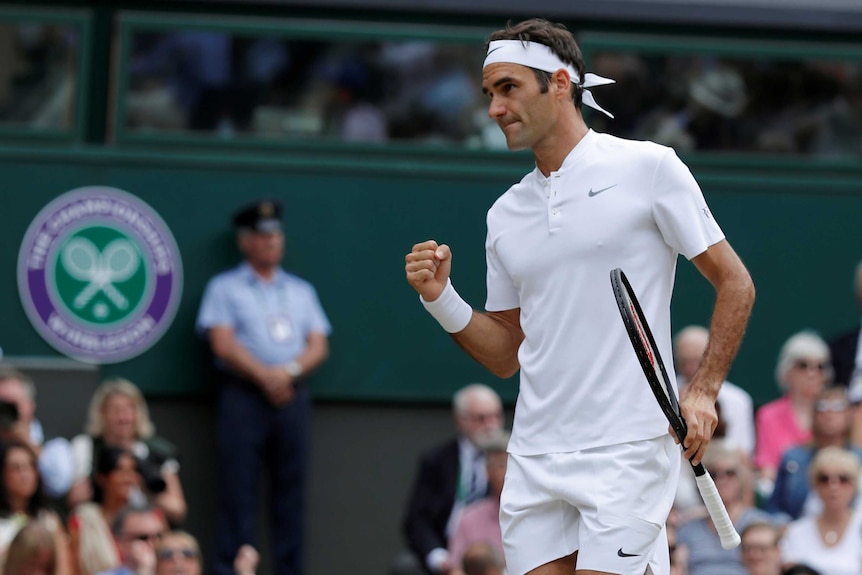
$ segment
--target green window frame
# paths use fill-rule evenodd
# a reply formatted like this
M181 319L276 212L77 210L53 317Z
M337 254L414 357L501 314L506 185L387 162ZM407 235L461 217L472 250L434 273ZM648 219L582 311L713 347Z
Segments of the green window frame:
M30 23L44 25L64 25L77 28L79 43L76 59L76 74L72 107L74 116L71 126L67 129L46 129L24 126L0 125L0 141L70 143L83 141L88 120L88 96L90 81L90 72L92 48L92 13L87 10L69 10L10 8L0 8L0 23L9 24L19 24Z

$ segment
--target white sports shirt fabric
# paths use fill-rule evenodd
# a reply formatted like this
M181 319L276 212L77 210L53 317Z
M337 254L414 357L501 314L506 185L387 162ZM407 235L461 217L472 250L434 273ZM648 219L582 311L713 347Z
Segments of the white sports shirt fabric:
M518 309L525 338L517 353L520 363L520 387L509 451L521 455L567 452L657 437L667 432L668 425L644 377L621 320L609 279L611 269L621 267L635 290L675 386L671 357L670 304L678 253L690 259L724 238L692 174L670 148L647 142L632 141L590 131L570 153L559 170L547 178L536 168L501 196L488 212L486 246L487 268L487 311Z

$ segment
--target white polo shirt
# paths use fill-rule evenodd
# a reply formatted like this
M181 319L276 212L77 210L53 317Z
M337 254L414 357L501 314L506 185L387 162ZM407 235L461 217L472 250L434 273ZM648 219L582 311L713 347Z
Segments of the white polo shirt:
M566 158L560 169L547 178L536 168L497 200L487 214L487 311L499 311L520 308L520 323L526 337L519 349L520 385L509 452L524 455L573 451L657 437L666 433L668 425L646 381L621 321L609 279L612 268L621 267L635 290L653 332L670 377L674 379L671 350L670 304L678 253L690 259L725 238L692 175L671 149L649 142L631 141L589 131Z

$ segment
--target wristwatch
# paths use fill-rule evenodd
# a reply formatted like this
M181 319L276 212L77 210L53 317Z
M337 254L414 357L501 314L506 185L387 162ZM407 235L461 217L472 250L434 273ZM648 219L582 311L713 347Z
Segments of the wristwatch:
M303 369L299 362L294 360L285 365L284 367L286 371L291 377L296 378L302 375Z

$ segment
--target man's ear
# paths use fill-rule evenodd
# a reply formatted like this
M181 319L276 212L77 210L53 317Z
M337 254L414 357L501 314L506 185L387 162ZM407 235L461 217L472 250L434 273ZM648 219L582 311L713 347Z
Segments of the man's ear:
M570 93L571 89L571 78L569 74L566 70L561 68L552 74L551 79L551 83L555 91L555 94L567 97Z

